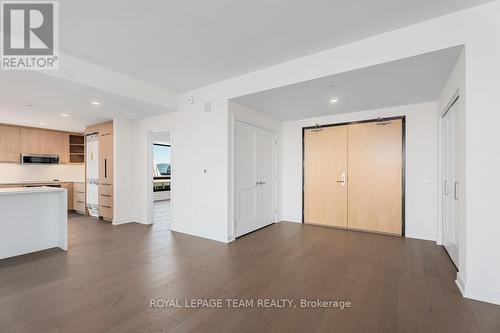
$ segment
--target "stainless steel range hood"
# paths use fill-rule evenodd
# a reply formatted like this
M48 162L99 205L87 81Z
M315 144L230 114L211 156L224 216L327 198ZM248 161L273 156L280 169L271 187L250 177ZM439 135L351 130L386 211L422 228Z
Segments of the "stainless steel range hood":
M59 164L59 155L37 154L22 154L21 157L21 164L39 164L43 165L52 164Z

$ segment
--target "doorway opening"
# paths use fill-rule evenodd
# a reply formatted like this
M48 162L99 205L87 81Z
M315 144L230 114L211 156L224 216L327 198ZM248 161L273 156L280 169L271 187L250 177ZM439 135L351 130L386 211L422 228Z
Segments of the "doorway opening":
M149 190L150 204L150 221L155 228L171 229L172 193L171 185L172 175L172 155L171 134L170 130L164 130L162 131L155 131L150 133L150 139L148 144L150 155L148 166L149 174L149 181L151 185Z

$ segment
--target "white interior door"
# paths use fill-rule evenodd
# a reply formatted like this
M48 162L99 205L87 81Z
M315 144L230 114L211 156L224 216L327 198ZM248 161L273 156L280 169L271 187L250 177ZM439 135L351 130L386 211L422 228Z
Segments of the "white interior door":
M442 161L443 171L443 189L442 212L443 228L442 232L443 244L453 262L458 268L458 257L457 214L457 201L456 162L456 146L455 129L457 109L459 103L455 102L443 117L442 122L442 129L443 139L442 143L443 147Z
M238 121L236 121L235 142L235 238L275 222L276 218L276 160L275 133L255 126Z

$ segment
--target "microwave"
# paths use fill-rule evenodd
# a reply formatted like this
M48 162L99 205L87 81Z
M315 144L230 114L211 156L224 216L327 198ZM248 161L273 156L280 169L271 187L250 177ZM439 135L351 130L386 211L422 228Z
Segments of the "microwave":
M22 154L21 157L21 164L59 164L59 156L57 155L33 154Z

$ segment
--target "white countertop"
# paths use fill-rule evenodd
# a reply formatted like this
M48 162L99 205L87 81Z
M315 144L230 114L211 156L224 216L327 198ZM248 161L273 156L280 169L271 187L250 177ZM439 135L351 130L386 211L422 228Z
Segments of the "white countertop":
M85 181L64 180L56 180L58 181L52 180L41 181L39 180L14 180L12 181L0 181L0 185L6 185L27 184L51 184L72 183L84 183Z
M45 187L30 187L28 188L22 187L18 188L0 188L0 195L24 194L42 193L63 192L67 190L63 188Z

